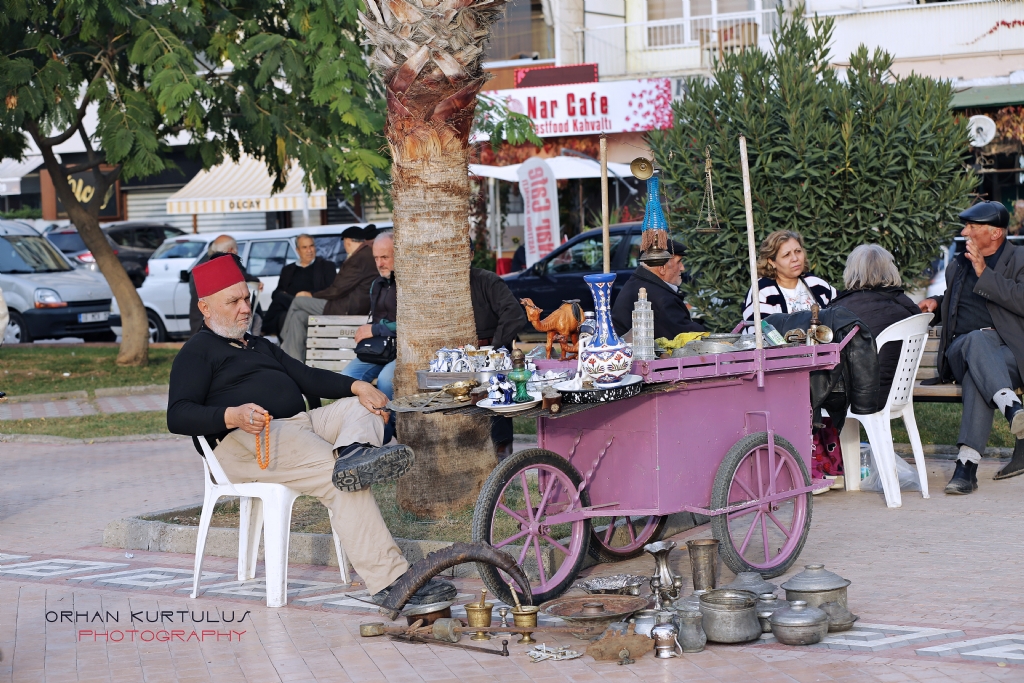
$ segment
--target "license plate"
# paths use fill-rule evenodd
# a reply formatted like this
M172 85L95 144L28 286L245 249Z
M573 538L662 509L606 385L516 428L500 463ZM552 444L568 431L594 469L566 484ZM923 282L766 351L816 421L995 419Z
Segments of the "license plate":
M81 323L100 322L109 320L110 312L94 312L92 313L82 313L78 315L78 321Z

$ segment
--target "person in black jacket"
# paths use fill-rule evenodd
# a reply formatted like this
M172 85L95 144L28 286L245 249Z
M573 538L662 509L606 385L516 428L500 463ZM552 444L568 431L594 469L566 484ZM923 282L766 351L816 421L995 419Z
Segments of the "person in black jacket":
M393 233L387 232L377 236L373 242L372 249L379 276L370 286L370 307L369 322L356 329L355 340L356 344L370 337L396 337L397 305L397 290L394 274L394 240ZM394 396L393 380L396 360L385 364L365 362L357 358L349 362L342 374L355 379L369 382L376 378L378 389L390 399Z
M530 324L524 310L503 279L493 272L476 268L470 268L470 282L471 298L478 341L478 346L493 345L495 349L505 346L510 352L518 334Z
M846 289L830 302L830 307L841 306L851 311L867 325L875 339L885 329L894 323L920 313L918 306L903 293L901 277L891 253L878 245L862 245L855 248L848 257L844 275L844 285ZM880 349L878 354L879 372L879 389L875 410L883 409L887 401L900 355L902 342L890 342Z
M167 423L170 432L207 439L230 481L278 483L319 499L331 512L330 522L353 565L378 605L410 567L381 518L370 485L395 479L410 469L415 454L405 445L382 446L386 397L370 384L327 371L305 366L265 339L247 334L251 315L248 289L233 259L219 257L192 270L204 323L175 357L170 375ZM435 580L416 593L417 601L447 600L456 597L453 584ZM325 407L307 410L303 396L340 399ZM256 439L262 431L266 448L257 452Z
M641 262L618 294L612 309L612 321L617 335L625 335L632 327L632 314L640 288L645 288L653 310L655 338L672 339L682 332L704 332L706 327L692 320L680 288L684 270L682 261L685 246L674 240L671 245L672 257L667 264L657 267L648 267Z
M958 441L960 449L955 471L945 490L946 494L963 495L977 490L977 469L989 438L995 408L1002 414L1016 440L1011 460L993 478L999 480L1024 474L1024 407L1014 390L1021 387L1024 374L1024 250L1006 241L1009 213L999 201L983 201L960 213L967 251L952 260L945 270L946 294L924 299L920 304L921 311L936 314L936 323L942 322L937 367L940 382L954 379L962 385L963 413Z
M278 285L272 295L272 302L263 318L261 334L265 336L278 334L282 322L295 295L302 291L319 291L329 286L335 277L336 271L333 262L317 257L315 240L309 235L303 234L296 237L296 249L300 261L284 266L280 273Z

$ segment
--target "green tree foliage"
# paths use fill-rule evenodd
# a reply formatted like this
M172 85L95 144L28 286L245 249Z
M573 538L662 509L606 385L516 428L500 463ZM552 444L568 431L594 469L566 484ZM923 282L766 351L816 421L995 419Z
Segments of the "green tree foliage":
M753 49L727 56L715 67L712 81L690 80L688 99L674 104L675 128L651 133L648 138L662 172L672 229L690 245L685 265L696 278L688 286L690 299L715 330L734 327L750 284L738 136L747 136L755 230L758 241L777 229L797 230L805 237L810 269L841 289L846 257L857 244L876 243L891 251L905 281L919 281L929 262L956 229L956 214L968 205L977 178L963 167L963 156L967 148L967 127L950 112L951 84L917 76L898 78L891 73L892 57L878 49L871 55L863 45L852 56L844 78L829 66L828 48L834 21L805 18L801 10L783 20L772 36L773 53ZM721 233L694 233L704 193L704 149L709 145L714 163L713 181Z
M108 164L120 166L121 177L147 176L163 170L167 163L158 153L170 135L185 133L207 167L245 151L265 161L281 189L286 181L285 169L291 160L298 160L313 185L328 189L343 181L361 183L377 189L388 162L379 152L383 115L380 93L373 90L357 31L357 3L347 0L245 0L229 3L178 0L163 2L152 0L3 0L0 15L0 92L7 100L0 116L0 132L38 127L40 135L75 131L87 105L97 104L100 124L93 138ZM9 147L4 156L17 156Z
M359 38L356 0L239 0L229 3L185 0L0 0L0 157L22 157L28 134L40 150L57 194L110 285L121 312L124 338L118 363L144 366L147 356L147 322L143 305L99 228L97 217L102 199L116 179L153 175L169 166L163 152L173 137L184 138L206 168L245 152L264 161L277 189L283 188L293 161L303 167L307 187L363 189L365 195L380 191L389 161L380 153L383 118L382 94L370 77ZM69 164L57 159L52 148L79 135L87 151L85 162ZM94 179L92 199L79 200L68 188L68 174L91 170ZM86 114L94 110L99 121L94 131L85 127Z

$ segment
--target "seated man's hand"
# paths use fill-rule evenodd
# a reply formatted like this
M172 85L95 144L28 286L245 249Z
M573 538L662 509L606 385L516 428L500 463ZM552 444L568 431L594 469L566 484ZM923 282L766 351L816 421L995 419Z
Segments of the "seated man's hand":
M389 414L385 409L388 402L387 396L371 384L363 381L355 381L351 387L352 392L358 399L361 405L374 414L382 416L387 422Z
M306 291L300 291L294 296L299 297L310 297L312 296L310 292Z
M363 340L369 338L373 336L371 324L364 324L357 328L354 339L357 344Z
M925 298L919 303L919 307L922 312L927 313L931 313L935 312L938 308L938 303L935 299L931 298Z
M235 407L230 407L225 410L225 424L228 429L233 429L237 428L241 429L247 433L255 435L261 432L265 426L265 415L267 411L259 405L252 403L248 403Z

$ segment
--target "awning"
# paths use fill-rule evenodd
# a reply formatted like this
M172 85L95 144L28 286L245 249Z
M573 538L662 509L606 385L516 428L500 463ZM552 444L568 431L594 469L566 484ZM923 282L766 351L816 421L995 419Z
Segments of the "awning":
M272 194L273 179L268 173L266 165L253 157L242 156L237 163L229 161L198 174L184 187L167 199L166 208L168 214L194 214L312 210L327 209L326 192L319 190L307 195L302 184L303 172L296 163L290 171L286 186L280 193Z
M953 95L951 107L955 109L972 108L997 107L1024 104L1024 84L1010 84L1012 85L980 86L968 88Z
M21 180L24 176L33 171L43 164L42 156L36 155L34 156L26 156L24 161L9 159L0 161L0 196L21 195Z
M558 156L544 159L553 171L556 179L600 178L600 164L592 160L569 156ZM520 164L505 166L492 166L476 164L469 164L469 175L484 177L491 177L511 182L519 183L518 172ZM609 178L615 180L616 174L623 179L633 178L628 164L608 162Z

